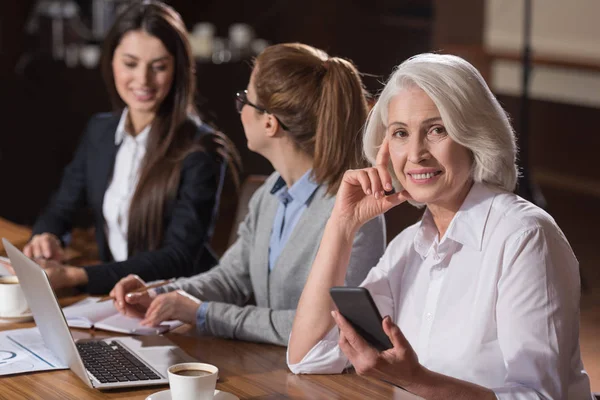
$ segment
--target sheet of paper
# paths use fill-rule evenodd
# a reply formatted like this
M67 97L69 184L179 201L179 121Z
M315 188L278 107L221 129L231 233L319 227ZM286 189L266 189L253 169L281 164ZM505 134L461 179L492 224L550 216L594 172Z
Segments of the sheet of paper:
M46 347L40 334L38 328L30 328L26 329L10 330L0 332L0 376L21 373L62 369L67 369L68 367L52 354L52 352Z
M6 269L2 263L4 263L11 264L9 259L5 257L0 256L0 276L4 276L11 275L7 269Z
M99 297L89 297L70 306L63 308L63 313L67 322L70 327L90 328L99 321L118 313L112 301L98 302Z

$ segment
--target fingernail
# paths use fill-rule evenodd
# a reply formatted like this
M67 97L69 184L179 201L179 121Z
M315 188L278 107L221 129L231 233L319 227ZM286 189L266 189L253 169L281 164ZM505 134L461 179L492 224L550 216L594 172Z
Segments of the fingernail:
M388 182L385 186L385 189L389 191L391 191L393 188L391 184L389 183Z
M331 314L334 319L336 316L336 312L335 311L331 311Z
M367 195L371 195L372 192L371 189L367 189L366 193Z
M124 304L123 301L119 301L118 304L119 307L122 308L123 308Z

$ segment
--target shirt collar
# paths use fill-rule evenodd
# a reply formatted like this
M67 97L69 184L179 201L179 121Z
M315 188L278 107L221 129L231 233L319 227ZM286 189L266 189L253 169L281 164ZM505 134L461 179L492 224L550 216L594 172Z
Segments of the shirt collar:
M130 135L137 143L145 146L147 141L149 132L151 127L151 124L145 127L139 134L134 137L129 134L126 129L126 124L128 113L128 109L129 108L125 107L121 115L115 134L115 145L120 145L125 138L125 135Z
M493 188L481 183L474 183L463 203L451 222L442 241L449 239L453 241L480 251L482 247L483 237L485 227L487 220L495 195L499 193L498 189ZM421 221L419 229L414 239L414 245L415 249L421 256L425 257L431 246L436 240L438 232L430 212L426 210Z
M288 189L285 182L280 175L271 190L270 193L277 196L279 200L286 203L290 201L294 201L300 204L306 204L319 186L320 185L312 180L312 169L309 169L305 174Z

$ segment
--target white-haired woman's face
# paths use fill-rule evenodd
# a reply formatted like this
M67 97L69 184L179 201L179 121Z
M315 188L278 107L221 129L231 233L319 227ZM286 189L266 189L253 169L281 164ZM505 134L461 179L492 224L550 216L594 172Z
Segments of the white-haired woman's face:
M455 209L461 205L471 185L471 174L472 158L469 150L452 140L448 134L436 105L424 91L416 86L403 90L392 99L388 106L388 121L386 135L389 141L389 151L395 174L406 191L416 202Z

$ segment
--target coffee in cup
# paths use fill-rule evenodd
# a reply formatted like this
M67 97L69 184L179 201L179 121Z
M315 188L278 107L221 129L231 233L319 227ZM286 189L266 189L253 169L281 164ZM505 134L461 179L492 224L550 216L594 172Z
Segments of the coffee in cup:
M15 317L24 314L28 309L28 305L24 294L22 290L17 277L15 276L0 276L0 318L5 317Z
M213 373L205 370L197 369L187 369L185 370L180 370L174 373L177 375L184 376L207 376L212 374Z
M218 376L218 368L214 365L203 363L180 363L172 366L168 368L168 375L171 394L171 398L181 400L213 400Z

